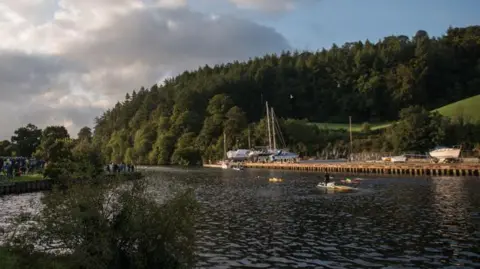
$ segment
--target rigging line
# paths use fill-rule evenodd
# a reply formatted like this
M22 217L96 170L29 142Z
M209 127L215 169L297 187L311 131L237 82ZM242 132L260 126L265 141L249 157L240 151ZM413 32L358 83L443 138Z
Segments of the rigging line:
M279 122L278 121L276 117L275 118L275 122L278 132L278 133L280 136L280 140L282 144L283 149L284 148L286 148L286 145L285 140L281 131Z

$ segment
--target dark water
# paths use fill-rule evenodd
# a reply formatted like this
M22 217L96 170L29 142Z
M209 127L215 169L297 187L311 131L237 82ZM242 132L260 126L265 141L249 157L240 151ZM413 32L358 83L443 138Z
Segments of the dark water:
M353 193L327 193L315 187L319 180L316 174L275 170L252 170L239 171L218 169L202 169L150 168L148 174L153 189L164 195L176 188L194 187L202 207L201 215L198 221L198 257L197 268L480 268L480 178L407 178L401 179L389 177L379 178L365 177L359 186L360 191ZM38 193L1 198L0 224L2 217L20 209L19 204L29 207L27 197L39 197ZM268 183L268 177L281 177L285 181L278 183Z
M475 212L480 212L480 180L476 178L403 178L367 178L359 185L360 191L355 193L327 193L315 187L319 180L314 173L255 170L240 171L215 169L181 170L161 168L152 176L162 184L195 187L202 206L202 214L198 222L198 268L376 268L423 267L480 268L480 219L475 218ZM281 177L285 180L280 183L268 183L268 177Z

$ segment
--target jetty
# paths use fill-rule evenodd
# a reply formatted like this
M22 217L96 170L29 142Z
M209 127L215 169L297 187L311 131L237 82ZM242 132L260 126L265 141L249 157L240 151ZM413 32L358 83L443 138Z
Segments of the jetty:
M463 163L443 164L421 163L374 163L356 162L334 163L258 163L246 162L242 165L247 168L281 169L289 170L321 172L328 171L329 173L364 174L380 174L419 176L480 176L480 163ZM215 167L215 165L203 165L206 167Z

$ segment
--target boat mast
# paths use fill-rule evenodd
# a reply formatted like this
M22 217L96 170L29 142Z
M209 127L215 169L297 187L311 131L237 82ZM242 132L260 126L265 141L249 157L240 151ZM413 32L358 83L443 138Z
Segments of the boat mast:
M271 121L272 127L272 131L273 145L273 149L275 150L277 149L276 144L276 140L275 127L275 123L274 110L272 106L271 111L271 115L272 121L271 119L272 123Z
M349 116L349 124L350 140L350 156L349 161L352 161L353 155L353 146L352 129L352 118L353 117Z
M248 126L248 149L251 149L251 145L250 130L250 126Z
M223 138L224 142L223 140L224 144L223 142L224 146L224 160L228 159L227 158L227 154L226 143L226 134L224 130L223 134Z
M270 131L270 117L269 113L268 100L266 103L267 122L267 126L268 136L269 145L268 149L271 150L272 148L271 129Z

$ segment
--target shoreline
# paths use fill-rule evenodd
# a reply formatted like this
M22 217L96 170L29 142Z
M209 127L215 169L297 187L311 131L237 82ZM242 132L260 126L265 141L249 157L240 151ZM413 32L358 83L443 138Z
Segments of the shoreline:
M9 195L16 195L20 194L38 192L47 191L51 190L54 184L52 179L44 179L38 180L22 181L11 181L7 182L0 186L0 196ZM140 178L144 175L140 172L134 171L136 172L125 173L127 174L120 174L123 175L128 176L128 180L132 180ZM107 174L104 176L109 177L115 176L115 174Z
M335 162L313 163L247 163L243 163L244 168L276 169L304 171L311 171L322 172L326 170L330 173L359 174L395 175L424 176L471 176L480 177L480 164L476 163L437 164L420 162L412 163L378 163L356 162ZM203 167L208 168L221 168L221 165L215 164L204 164Z

